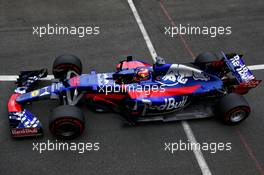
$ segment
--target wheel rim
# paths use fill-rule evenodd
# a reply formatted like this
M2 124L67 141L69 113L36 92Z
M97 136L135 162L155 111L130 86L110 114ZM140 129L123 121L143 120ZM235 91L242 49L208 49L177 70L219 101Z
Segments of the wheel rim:
M57 126L56 130L56 134L60 136L67 137L71 137L75 135L79 132L79 127L75 125L74 124L69 122L64 122L66 123L62 123Z
M237 110L233 112L230 117L230 120L235 123L236 122L238 122L242 120L246 117L247 113L246 115L246 111L242 110Z

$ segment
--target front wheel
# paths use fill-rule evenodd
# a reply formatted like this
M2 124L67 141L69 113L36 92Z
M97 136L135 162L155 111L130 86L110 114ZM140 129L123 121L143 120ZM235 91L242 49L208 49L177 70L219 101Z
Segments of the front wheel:
M59 138L64 139L73 139L79 136L83 133L85 126L85 122L83 112L77 107L76 106L64 105L65 106L60 106L54 109L53 109L51 118L50 119L50 123L49 127L52 134Z
M243 96L235 93L232 93L225 96L219 101L218 108L221 119L227 124L238 124L244 120L249 116L250 112L250 107L247 102Z
M60 55L62 56L58 56L54 61L52 70L53 72L54 77L58 79L65 79L69 71L73 71L79 75L83 74L82 73L82 64L79 58L73 55Z

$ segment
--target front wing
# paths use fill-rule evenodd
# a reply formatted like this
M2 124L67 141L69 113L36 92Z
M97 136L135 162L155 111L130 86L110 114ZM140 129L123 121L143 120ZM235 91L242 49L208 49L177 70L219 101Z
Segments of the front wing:
M8 103L8 114L10 127L11 137L16 137L39 136L43 134L42 129L41 123L40 123L39 119L26 109L22 109L24 108L17 102L17 97L18 99L21 95L26 93L30 87L36 83L36 81L47 76L47 72L46 68L41 70L33 71L26 71L22 72L17 80L18 87L16 88L14 92L11 96Z

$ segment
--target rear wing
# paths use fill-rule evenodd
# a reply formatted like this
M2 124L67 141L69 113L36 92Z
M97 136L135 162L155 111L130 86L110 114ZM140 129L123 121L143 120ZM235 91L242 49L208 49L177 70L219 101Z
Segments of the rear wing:
M260 84L261 80L257 80L251 71L245 64L242 58L242 55L236 54L226 54L223 52L220 53L224 56L223 57L224 61L230 70L233 75L237 80L239 84L236 88L237 89L246 89L248 90L257 86Z
M248 82L255 79L254 75L253 74L245 64L242 58L242 55L235 54L231 54L227 55L223 52L221 52L223 56L225 62L228 67L231 71L232 73L238 81L239 83L243 83Z

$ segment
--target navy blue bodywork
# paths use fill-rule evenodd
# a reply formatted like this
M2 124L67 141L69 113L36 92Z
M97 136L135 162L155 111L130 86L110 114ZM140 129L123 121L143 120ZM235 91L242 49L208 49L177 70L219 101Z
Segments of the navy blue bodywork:
M136 76L135 73L139 67L121 69L116 72L104 73L97 73L93 71L89 74L84 74L72 77L63 81L54 82L50 85L36 90L30 91L36 81L46 76L44 73L35 74L27 77L23 84L19 86L11 97L8 104L9 112L9 118L12 136L19 137L34 135L42 135L41 125L38 119L26 109L23 108L24 104L33 101L43 99L48 99L52 97L60 97L68 92L72 92L82 94L84 98L89 99L92 103L104 105L111 108L128 108L131 115L139 116L148 116L169 113L175 111L179 111L189 105L194 97L205 94L212 95L218 91L222 91L224 87L224 83L217 71L208 71L200 69L197 65L193 64L189 65L179 64L164 64L160 65L145 66L150 72L150 79L142 81L136 81L132 78ZM224 62L238 80L238 84L251 81L255 79L252 73L246 67L241 57L237 55L232 58L228 58L224 53L223 58ZM131 77L131 82L121 83L116 81L115 77L123 77Z

